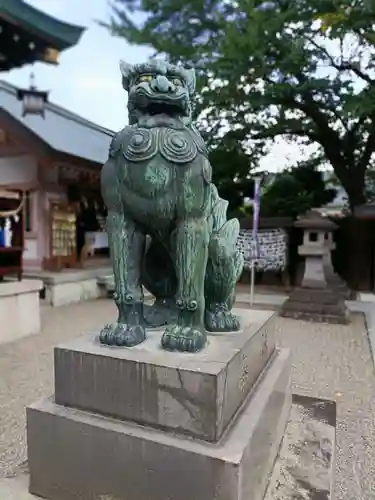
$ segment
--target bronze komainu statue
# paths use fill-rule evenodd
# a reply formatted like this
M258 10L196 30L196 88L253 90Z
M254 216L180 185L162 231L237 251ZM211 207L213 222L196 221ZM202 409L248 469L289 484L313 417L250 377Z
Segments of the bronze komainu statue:
M163 348L170 350L196 352L204 347L207 337L206 332L235 331L239 329L238 319L231 313L235 292L235 286L243 267L243 259L236 246L240 223L235 219L227 221L226 214L228 203L219 197L216 187L211 183L212 171L204 141L192 123L192 99L195 89L195 71L156 60L151 60L143 64L131 65L121 62L122 82L128 94L129 125L114 137L110 147L109 158L103 167L101 175L102 194L108 210L107 230L114 273L114 297L118 310L117 322L105 326L99 335L102 344L132 347L145 340L147 326L167 325L161 340ZM153 306L144 306L143 284L156 298Z

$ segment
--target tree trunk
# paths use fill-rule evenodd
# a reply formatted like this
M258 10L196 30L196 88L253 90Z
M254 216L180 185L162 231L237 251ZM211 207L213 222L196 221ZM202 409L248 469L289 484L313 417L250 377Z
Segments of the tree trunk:
M350 208L353 211L356 206L362 205L366 203L365 188L365 172L358 168L354 167L350 167L334 165L334 170L337 177L341 183L347 194Z
M356 176L354 174L352 180L349 180L349 185L343 185L343 186L348 196L349 205L352 212L355 207L362 205L366 203L365 188L364 178L361 182L361 179L355 178Z

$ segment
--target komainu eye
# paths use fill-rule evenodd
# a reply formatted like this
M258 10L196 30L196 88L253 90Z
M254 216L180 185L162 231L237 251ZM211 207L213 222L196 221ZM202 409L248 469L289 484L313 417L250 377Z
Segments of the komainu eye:
M153 78L152 75L141 75L138 79L138 83L147 82L151 82Z
M178 78L174 78L171 80L174 85L177 86L183 86L183 82Z

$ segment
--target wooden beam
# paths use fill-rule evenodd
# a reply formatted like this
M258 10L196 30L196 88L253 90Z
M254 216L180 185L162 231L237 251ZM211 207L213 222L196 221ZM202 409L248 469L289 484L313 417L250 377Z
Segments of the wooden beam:
M9 183L0 185L0 189L11 190L27 191L31 191L38 190L40 187L39 182L32 182L11 183Z
M1 187L0 188L0 198L11 199L15 199L19 200L20 198L20 194L21 193L8 190Z

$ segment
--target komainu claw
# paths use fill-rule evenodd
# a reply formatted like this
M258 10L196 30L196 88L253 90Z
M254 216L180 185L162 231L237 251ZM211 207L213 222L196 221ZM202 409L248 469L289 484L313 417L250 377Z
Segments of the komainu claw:
M106 325L102 330L99 335L99 340L101 344L113 346L128 347L133 347L143 342L146 338L146 331L144 325L129 325L121 323L115 323L110 325Z
M205 326L207 331L214 332L223 332L240 331L240 323L238 319L229 309L226 304L215 304L206 309L205 314Z
M170 351L189 352L193 353L202 350L206 343L207 335L205 331L198 328L172 325L174 326L168 326L164 333L161 340L161 344L163 348Z

